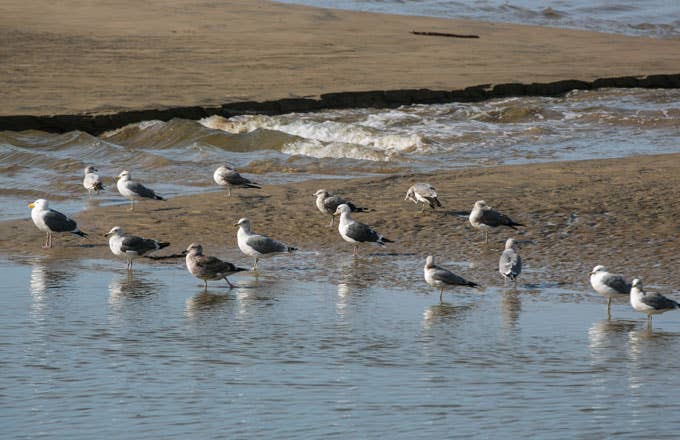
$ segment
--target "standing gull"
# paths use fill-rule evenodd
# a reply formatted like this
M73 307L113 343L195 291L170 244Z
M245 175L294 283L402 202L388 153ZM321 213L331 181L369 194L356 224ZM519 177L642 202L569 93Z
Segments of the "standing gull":
M590 273L590 281L591 285L596 292L606 297L607 297L607 314L610 319L610 315L611 301L613 297L624 298L628 298L632 287L630 283L625 280L623 276L609 273L605 267L601 265L596 265Z
M98 174L95 173L99 170L93 166L89 166L85 168L84 173L83 185L87 190L90 197L94 191L97 195L102 190L104 190L103 182Z
M316 205L320 212L331 215L331 221L328 227L332 227L334 223L334 214L338 206L345 203L350 208L351 212L368 212L367 208L358 207L352 203L341 197L330 193L324 189L319 189L314 195L316 198Z
M384 237L368 226L352 219L350 215L351 209L347 204L340 204L333 215L341 215L338 229L342 238L346 241L354 244L354 250L353 255L358 256L358 243L365 243L363 242L374 243L383 247L385 243L394 242Z
M259 185L242 176L229 165L222 165L216 169L213 175L214 181L219 185L227 187L228 192L228 196L231 196L231 187L252 188L262 189Z
M213 256L205 256L201 244L193 243L187 247L186 264L187 268L192 275L204 281L206 291L208 286L207 281L223 279L227 282L230 288L237 287L228 280L227 276L233 273L248 270L243 268L237 267L233 264L219 259Z
M431 286L440 290L440 303L442 300L443 289L450 286L464 286L476 288L478 284L467 280L442 267L435 265L433 256L427 256L424 268L424 277L426 282Z
M515 222L506 215L499 212L486 205L486 201L480 200L475 202L473 209L470 214L469 220L473 227L483 230L485 235L485 242L488 242L488 232L489 228L495 228L499 226L506 226L516 230L516 226L524 226L523 224Z
M651 330L652 319L652 315L663 313L667 311L680 308L680 304L658 293L648 293L644 291L642 281L638 279L633 279L632 286L630 293L630 302L632 307L637 311L647 314L647 327Z
M132 181L130 174L127 170L123 170L117 177L117 188L120 194L131 201L131 206L130 211L134 210L134 201L136 200L151 199L164 201L165 199L157 194L151 189L140 183Z
M421 213L425 208L425 204L428 204L434 211L436 207L440 207L442 206L437 196L435 188L426 183L416 183L409 188L407 192L404 200L411 200L417 205L422 202L422 206Z
M259 259L273 256L279 253L289 253L297 250L297 248L288 246L282 243L263 235L259 235L251 232L251 225L249 219L245 218L241 218L234 226L238 226L237 239L238 245L241 251L245 254L255 258L254 264L252 269L256 270Z
M36 227L40 230L46 233L46 241L42 248L51 248L53 244L52 234L56 232L63 233L70 233L84 237L88 235L79 229L76 222L60 212L49 208L49 204L47 200L43 199L38 199L27 206L32 209L31 213L31 217Z
M147 253L167 247L171 243L165 242L161 242L151 239L147 239L137 236L125 233L121 227L115 226L104 236L109 237L109 246L113 254L127 259L127 269L131 272L133 259L143 256Z
M517 277L520 275L522 268L522 260L518 252L518 243L512 238L508 238L505 244L505 248L499 260L499 272L504 278L504 284L506 284L507 280L511 280L515 285Z

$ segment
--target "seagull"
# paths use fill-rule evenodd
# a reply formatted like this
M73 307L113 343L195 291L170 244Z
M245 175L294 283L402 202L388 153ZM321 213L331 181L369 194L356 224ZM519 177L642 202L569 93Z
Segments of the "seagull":
M88 195L91 195L94 191L97 195L101 190L105 190L100 176L95 173L99 170L93 166L89 166L85 168L84 173L83 185L88 192Z
M219 185L227 187L228 192L228 196L231 196L231 187L253 188L262 189L259 185L242 176L229 165L222 165L216 169L213 175L214 181Z
M187 268L191 274L197 278L204 280L206 291L208 286L207 281L223 279L227 282L230 288L237 287L228 280L227 276L233 273L247 270L248 269L237 267L231 263L224 261L212 256L205 256L201 244L193 243L187 247L186 264Z
M442 267L435 265L433 256L427 256L424 268L424 277L426 282L431 286L440 289L440 303L442 300L443 289L450 286L466 286L475 288L480 286L478 284L467 280Z
M667 311L680 308L680 304L677 302L658 293L648 293L643 290L642 281L636 278L632 283L632 287L630 291L630 302L632 307L637 311L647 314L647 325L648 329L651 329L652 319L652 315L663 313Z
M136 200L151 199L165 201L166 199L158 195L151 189L140 183L131 181L130 173L126 170L124 170L116 177L117 181L117 188L120 194L131 201L131 206L130 211L134 210L134 201Z
M393 241L384 237L368 226L352 219L350 215L351 209L347 204L340 204L333 215L341 215L338 228L341 237L346 241L354 244L354 250L353 255L358 257L358 243L369 242L382 246L386 243L393 243Z
M109 232L104 235L109 238L109 246L113 254L127 259L127 269L132 271L132 259L143 256L147 253L167 247L171 243L165 242L161 242L151 239L147 239L133 235L124 233L123 229L118 226L114 226Z
M314 195L316 198L316 205L320 212L324 214L329 214L331 217L331 221L328 227L333 227L334 221L334 214L338 206L342 204L347 204L352 212L368 212L367 208L358 207L352 203L341 197L330 193L324 189L318 189Z
M504 278L504 285L509 278L515 285L517 277L520 275L522 268L522 260L518 252L518 243L512 238L506 239L505 250L504 250L499 260L499 272Z
M485 242L488 242L488 229L500 226L507 226L515 230L517 226L524 226L523 224L515 222L507 216L493 209L487 205L485 201L480 200L475 202L474 207L469 216L469 220L473 227L483 230L485 235Z
M631 290L631 284L625 280L623 276L609 273L605 267L601 265L596 265L590 273L590 283L594 290L607 298L607 314L609 318L610 316L611 301L613 297L627 298Z
M250 220L246 218L242 218L233 226L238 226L237 238L238 246L243 253L249 256L255 257L255 261L252 269L256 271L258 262L260 258L270 257L278 253L290 253L298 249L297 248L288 246L280 242L263 235L259 235L251 232L251 227Z
M417 205L422 202L422 206L421 213L425 208L425 204L429 204L429 205L433 211L437 206L440 207L442 206L437 196L435 188L426 183L416 183L409 188L404 199L413 201Z
M32 209L31 213L31 217L36 227L40 230L46 232L46 240L42 248L51 248L53 244L52 233L57 232L67 232L84 237L89 235L79 230L76 222L60 212L49 208L49 204L47 200L43 199L38 199L27 206Z

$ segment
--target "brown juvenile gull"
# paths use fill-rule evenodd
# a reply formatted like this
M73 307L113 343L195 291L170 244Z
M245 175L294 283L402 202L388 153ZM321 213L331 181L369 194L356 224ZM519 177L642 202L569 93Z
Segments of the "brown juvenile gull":
M131 201L131 206L130 210L134 210L134 201L146 199L159 200L164 201L165 199L157 194L151 189L140 183L132 181L129 171L124 170L116 177L117 181L116 185L120 194Z
M49 204L47 200L43 199L38 199L27 206L31 209L31 217L36 227L40 230L46 233L46 241L42 248L51 248L53 244L52 234L56 232L61 233L71 233L83 237L89 235L79 230L75 221L58 211L49 208Z
M512 238L508 238L505 244L505 248L499 260L499 272L504 278L504 284L507 283L507 280L511 280L514 285L517 278L520 274L522 269L522 260L518 252L518 243Z
M340 215L340 218L338 230L342 238L346 241L354 244L354 255L358 256L358 243L374 243L382 247L386 243L394 242L384 237L368 226L352 219L350 215L351 209L347 204L340 204L333 215Z
M453 273L447 269L434 264L434 256L427 256L424 268L424 277L426 282L431 286L440 290L440 303L442 299L443 290L448 287L464 286L476 288L478 284L467 280L460 276Z
M680 304L677 302L658 293L648 293L644 291L642 281L638 279L634 279L632 283L632 287L630 291L630 302L632 307L637 311L647 314L647 325L649 329L651 329L652 319L652 315L663 313L667 311L680 308Z
M516 230L516 226L524 226L523 224L515 222L506 215L499 212L488 206L484 200L475 201L474 207L469 216L469 220L473 227L483 230L485 235L485 242L488 242L488 232L489 228L495 228L499 226L506 226Z
M228 192L228 196L231 196L231 187L251 188L262 189L259 185L246 178L243 177L229 165L222 165L216 169L213 175L214 181L219 185L227 187Z
M238 226L237 239L238 245L241 251L245 254L255 258L253 270L257 269L257 265L260 258L264 258L273 256L279 253L290 253L298 249L297 248L288 246L280 242L266 236L257 234L251 232L251 225L249 219L245 218L241 218L234 226Z
M367 208L358 207L347 200L337 195L329 193L326 189L318 189L314 195L316 198L316 205L320 212L330 215L331 221L328 227L333 227L334 221L334 214L340 204L345 204L350 207L351 212L368 212Z
M208 285L207 281L223 279L227 282L230 288L237 287L228 280L227 276L233 273L247 270L248 269L237 267L231 263L219 259L213 256L207 256L203 254L203 249L201 245L196 243L192 243L187 247L186 264L187 268L192 275L204 281L206 290Z
M152 239L148 239L125 233L121 227L114 226L109 232L103 235L109 238L109 246L113 254L127 259L127 269L132 271L132 259L141 257L150 252L167 247L171 243L165 242L161 242Z
M104 190L103 182L98 174L95 173L99 170L93 166L89 166L85 168L84 173L83 185L88 192L88 194L90 197L94 191L97 195L102 190Z
M601 265L596 265L590 273L590 283L594 290L607 298L607 314L610 318L611 301L613 297L625 298L627 299L632 286L623 276L609 273L605 267Z
M425 208L425 204L428 204L434 211L436 207L440 207L442 206L438 198L435 188L427 183L416 183L409 188L407 192L404 200L411 200L417 205L422 204L421 213Z

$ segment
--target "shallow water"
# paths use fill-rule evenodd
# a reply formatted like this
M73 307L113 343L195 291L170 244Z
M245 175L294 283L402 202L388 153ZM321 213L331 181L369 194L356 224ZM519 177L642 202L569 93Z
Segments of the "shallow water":
M483 102L404 106L394 109L354 109L274 116L250 115L226 119L216 116L199 121L179 120L141 122L97 137L81 132L54 134L33 131L0 133L0 220L28 217L27 203L41 197L51 200L56 209L72 213L100 204L125 203L116 191L112 177L125 168L131 171L133 177L147 184L163 196L171 196L216 190L211 173L220 163L230 162L260 184L274 184L324 177L338 178L407 172L430 172L464 167L627 156L680 151L677 141L680 130L680 90L609 89L594 91L580 91L556 98L529 97L500 99ZM97 165L108 189L92 201L88 201L82 184L82 170L90 164Z
M486 290L445 294L444 304L423 282L419 256L370 255L355 261L349 253L336 256L321 255L310 263L301 257L269 259L258 280L250 272L230 278L242 287L230 291L217 282L207 291L179 264L139 264L130 278L119 260L67 261L43 257L0 263L4 287L0 292L0 422L8 438L136 438L146 435L167 438L293 438L310 437L377 438L389 433L390 438L445 438L453 436L571 438L675 438L680 422L671 416L680 408L674 393L680 383L674 372L680 365L673 351L680 334L680 314L669 313L656 319L652 335L644 330L644 319L624 304L613 306L613 321L606 321L604 300L590 292L540 284L540 271L529 271L517 291L508 290L489 280ZM475 275L467 262L448 262L443 263Z
M410 1L398 0L277 0L283 3L293 3L319 7L408 15L417 15L459 19L466 19L495 22L505 22L567 28L584 29L603 32L663 38L680 38L680 3L673 0L647 0L642 2L629 0L562 0L550 2L540 2L533 0L483 0L479 1L429 0Z

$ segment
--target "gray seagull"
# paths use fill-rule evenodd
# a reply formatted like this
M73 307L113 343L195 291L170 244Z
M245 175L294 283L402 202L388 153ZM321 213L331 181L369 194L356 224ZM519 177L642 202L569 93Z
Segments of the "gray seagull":
M485 235L485 242L488 242L488 232L489 228L495 228L501 226L506 226L516 230L516 226L524 226L523 224L515 222L508 216L497 211L488 206L484 200L475 201L474 207L469 216L469 221L473 227L483 230Z
M227 282L230 288L238 287L230 282L227 277L230 274L242 271L247 271L248 269L237 267L233 264L219 259L213 256L207 256L203 254L203 249L201 245L196 243L191 243L186 250L186 264L187 268L192 275L204 281L206 291L208 285L207 281L223 279Z
M444 289L448 287L464 286L476 288L480 286L478 284L467 280L460 276L453 273L445 268L435 265L433 256L427 256L424 268L424 277L427 284L440 290L440 302L441 302Z
M242 218L233 226L238 226L237 239L238 245L241 251L245 254L255 258L254 264L252 269L256 270L259 259L273 256L279 253L290 253L298 249L287 245L268 237L251 232L251 227L250 220L246 218Z
M516 280L522 270L522 260L518 252L518 243L512 238L508 238L505 244L505 248L499 260L499 272L504 278L504 284L506 284L507 280L511 280L513 284L516 284Z
M231 187L251 188L262 189L259 185L240 175L234 168L229 165L222 165L216 169L213 175L213 179L218 185L227 187L228 192L228 196L231 196Z
M103 183L99 175L95 173L99 170L93 166L89 166L85 168L84 173L83 185L87 190L90 197L93 192L97 194L104 189Z
M596 265L590 273L590 283L594 290L607 298L607 312L608 318L610 318L611 300L616 297L627 299L630 293L632 285L623 276L609 273L605 267L601 265Z
M130 211L134 210L134 201L139 200L148 199L165 201L165 199L157 194L151 189L140 183L132 181L129 171L124 170L116 177L117 181L116 185L120 194L131 201L131 206Z
M352 219L350 215L351 209L347 204L342 204L338 206L334 215L340 215L340 219L338 229L341 236L345 241L354 244L354 250L353 255L358 256L358 244L363 243L374 243L382 247L386 243L394 242L384 237L368 226Z
M316 199L315 203L320 212L330 215L331 221L328 227L333 227L334 221L334 214L338 206L345 203L350 208L351 212L368 212L367 208L359 207L339 196L331 193L324 189L320 189L315 192Z
M167 247L170 243L145 238L125 233L122 228L118 226L114 226L108 233L104 234L105 237L109 237L109 245L110 249L114 255L127 259L127 269L131 272L133 259L141 257L148 253Z
M49 204L47 200L43 199L38 199L27 206L31 209L31 217L36 227L40 230L46 233L46 241L42 248L51 248L53 245L53 239L52 234L56 232L59 233L71 233L83 237L89 235L79 230L75 221L58 211L49 208Z
M438 198L435 188L427 183L416 183L409 188L407 192L404 200L410 200L417 205L422 204L421 213L425 208L425 204L428 204L434 211L436 207L440 207L442 206Z
M633 279L632 286L630 293L630 302L632 307L637 311L647 314L647 325L648 329L651 329L652 321L652 315L663 313L667 311L680 308L680 304L677 302L658 293L648 293L644 291L641 279Z

